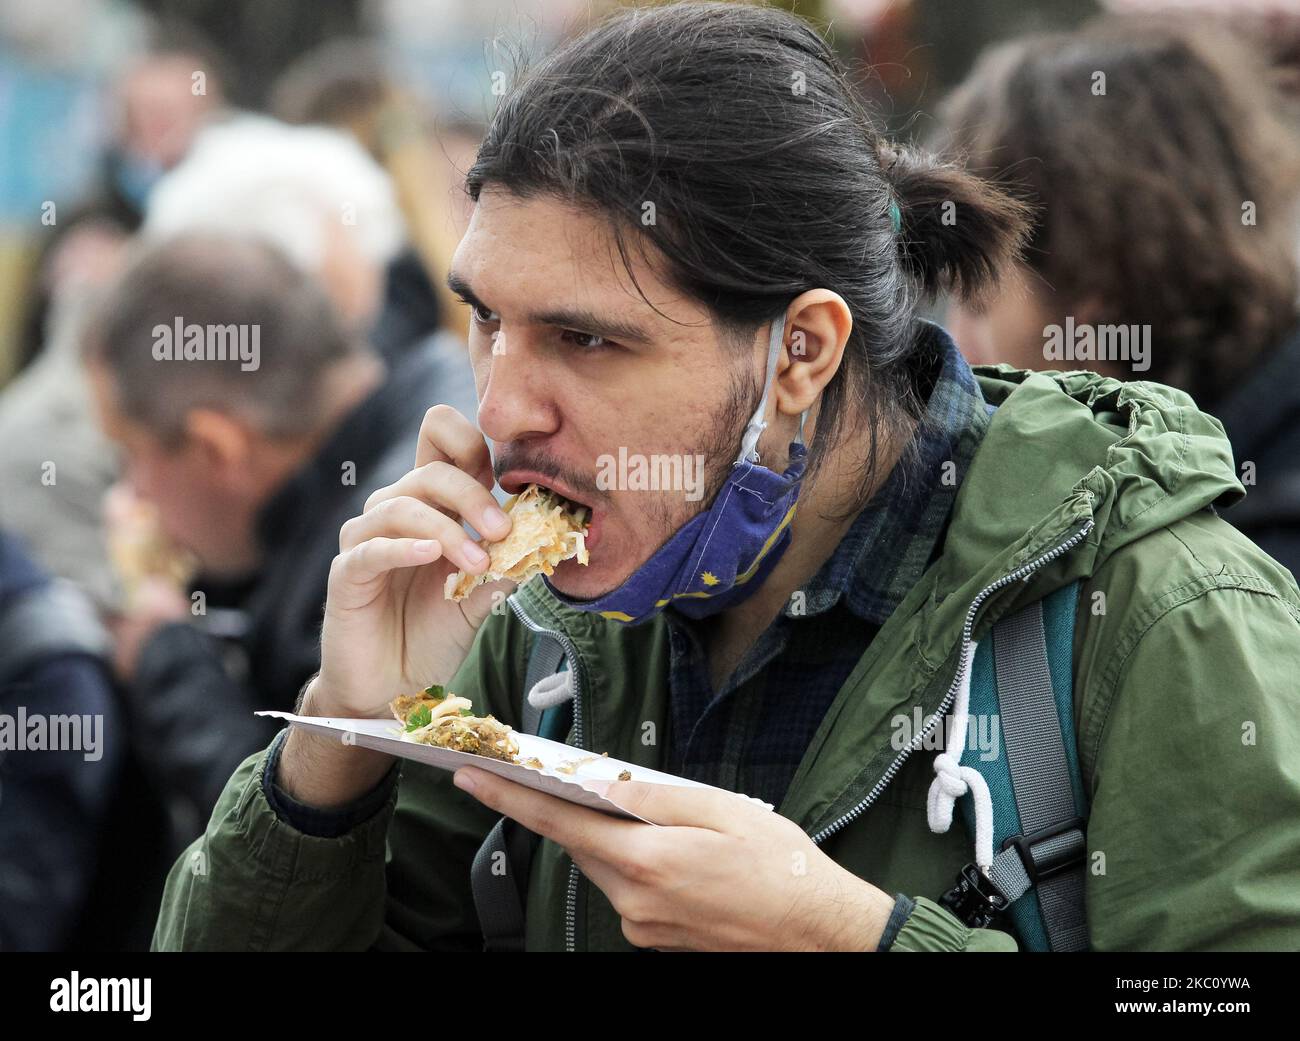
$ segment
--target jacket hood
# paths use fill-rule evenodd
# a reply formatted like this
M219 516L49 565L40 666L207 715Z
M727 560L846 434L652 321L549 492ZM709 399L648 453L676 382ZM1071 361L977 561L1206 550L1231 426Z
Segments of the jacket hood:
M1037 373L999 365L972 369L987 402L997 408L958 494L939 566L937 587L940 599L959 591L974 594L989 583L1032 561L1092 523L1086 539L1029 577L1005 609L1039 599L1071 581L1092 574L1110 555L1140 538L1210 506L1226 507L1246 494L1235 472L1231 446L1219 421L1198 409L1188 394L1157 383L1120 381L1088 372Z

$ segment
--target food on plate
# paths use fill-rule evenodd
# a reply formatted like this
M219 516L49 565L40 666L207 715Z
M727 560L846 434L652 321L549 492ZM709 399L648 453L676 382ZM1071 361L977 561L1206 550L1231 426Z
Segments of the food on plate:
M588 519L587 507L573 503L554 492L532 483L521 492L506 500L504 507L512 522L511 532L502 540L494 543L482 539L479 544L489 555L489 566L481 576L459 571L448 576L445 587L445 599L458 601L466 597L479 585L502 579L522 583L538 574L552 574L556 565L573 557L585 566L589 560L585 544Z
M474 716L471 701L447 691L441 685L431 685L420 694L399 696L389 704L396 719L404 726L400 737L404 740L485 756L511 763L518 763L519 748L512 729L489 715L482 717Z
M619 773L617 779L620 781L626 781L632 779L632 775L630 771L625 769Z
M127 605L139 602L145 582L152 580L159 581L181 591L197 572L197 563L191 554L177 546L164 534L156 509L148 502L138 498L122 485L110 489L105 501L108 556L113 570L120 582Z

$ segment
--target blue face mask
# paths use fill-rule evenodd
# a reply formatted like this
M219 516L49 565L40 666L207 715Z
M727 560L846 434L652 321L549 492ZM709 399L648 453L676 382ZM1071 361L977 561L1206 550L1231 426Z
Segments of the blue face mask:
M697 619L734 607L758 589L791 543L790 528L806 463L803 429L807 411L801 415L798 438L790 444L788 468L781 475L759 464L756 445L766 425L764 413L784 335L785 313L773 321L762 397L745 430L739 456L709 508L683 526L618 588L593 600L575 600L563 595L545 578L549 590L563 603L578 610L599 612L603 617L626 623L643 622L671 604L680 613Z

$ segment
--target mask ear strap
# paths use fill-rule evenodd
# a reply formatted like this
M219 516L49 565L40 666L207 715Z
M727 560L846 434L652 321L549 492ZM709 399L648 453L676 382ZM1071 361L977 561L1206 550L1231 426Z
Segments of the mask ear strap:
M768 425L765 419L766 405L780 350L783 345L786 318L784 310L772 323L764 386L761 399L754 413L748 422L743 435L740 453L736 461L737 465L745 462L758 463L759 457L756 447L761 435ZM803 420L801 416L801 438Z

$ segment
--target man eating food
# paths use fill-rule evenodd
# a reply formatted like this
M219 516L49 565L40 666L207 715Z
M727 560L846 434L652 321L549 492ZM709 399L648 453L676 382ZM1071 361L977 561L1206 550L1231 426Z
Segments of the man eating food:
M476 208L448 281L472 309L477 418L436 406L426 415L412 469L343 525L330 579L318 673L301 696L303 714L384 718L391 700L438 683L517 730L564 660L540 727L572 745L728 789L724 792L616 781L607 796L658 826L604 815L469 767L452 774L291 728L235 771L201 840L209 871L172 870L153 943L156 948L480 950L491 923L474 895L473 863L504 817L539 837L515 892L524 909L516 943L530 950L1015 950L1035 947L1034 934L978 905L992 879L991 793L963 749L995 624L1067 591L1066 659L1061 718L1080 777L1072 856L1052 866L1088 910L1069 930L1069 945L1105 949L1295 948L1300 942L1300 721L1291 680L1300 664L1300 593L1290 575L1213 513L1242 494L1221 428L1182 394L1156 385L968 367L948 335L916 314L926 296L986 290L1025 237L1024 207L958 168L884 142L856 102L826 41L797 17L761 7L687 3L626 12L568 43L530 71L502 101L466 182ZM514 530L490 494L495 482L512 495L534 484L583 511L584 550L517 588L464 527L500 547ZM598 482L605 458L705 459L704 496L664 481ZM957 738L937 756L921 746L951 713ZM1241 726L1252 719L1259 738L1246 749ZM958 802L975 826L951 825Z
M522 583L537 574L552 574L556 565L574 557L584 566L588 561L586 546L586 509L568 502L553 492L532 483L520 494L509 497L503 505L510 517L511 527L506 538L498 542L484 541L480 546L489 553L489 566L482 574L460 571L448 576L445 596L459 602L482 583L504 579Z

